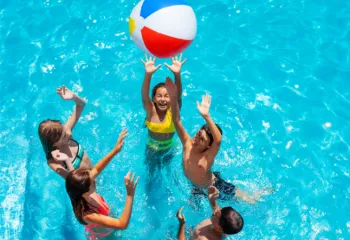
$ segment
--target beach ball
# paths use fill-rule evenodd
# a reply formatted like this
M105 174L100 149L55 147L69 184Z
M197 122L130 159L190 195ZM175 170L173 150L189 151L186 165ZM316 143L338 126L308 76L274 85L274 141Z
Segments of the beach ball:
M129 28L131 38L138 47L145 52L159 58L167 58L172 57L185 50L191 43L196 35L197 25L196 18L193 9L183 0L143 0L136 5L132 11L129 20Z

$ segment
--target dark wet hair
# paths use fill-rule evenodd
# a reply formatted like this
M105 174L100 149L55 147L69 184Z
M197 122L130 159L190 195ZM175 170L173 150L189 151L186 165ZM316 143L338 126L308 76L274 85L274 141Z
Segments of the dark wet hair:
M221 216L219 222L219 224L225 234L236 234L242 230L244 223L244 221L241 215L231 207L225 207L221 209Z
M165 87L165 83L161 82L162 83L159 83L153 87L152 92L152 101L153 99L153 98L156 94L156 92L159 88L164 87Z
M200 130L204 130L207 134L210 140L209 146L210 145L211 145L213 141L213 136L209 127L208 124L206 124L202 126ZM222 136L222 131L221 127L217 124L215 124L219 130Z
M57 120L53 120L50 119L43 121L39 124L38 132L41 143L46 154L47 161L48 160L52 158L51 152L57 148L54 145L60 138L62 134L63 128L63 126L61 122Z
M89 210L89 205L88 203L83 196L83 194L89 191L91 183L92 182L90 177L89 170L85 169L77 169L72 171L67 175L66 182L65 181L66 190L70 198L74 212L75 216L79 222L80 223L84 225L88 225L87 224L83 219L83 212L87 210Z

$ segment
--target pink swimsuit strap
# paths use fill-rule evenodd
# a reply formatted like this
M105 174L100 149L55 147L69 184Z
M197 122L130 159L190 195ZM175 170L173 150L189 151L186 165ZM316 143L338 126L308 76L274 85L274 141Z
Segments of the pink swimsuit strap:
M96 232L92 229L97 228L101 228L101 226L97 224L88 224L90 225L85 225L85 230L84 234L88 239L95 240L95 239L105 237L111 234L114 230L115 229L109 228L105 228L106 230L107 231L103 233L97 232Z
M108 236L110 234L115 230L110 228L105 228L107 231L103 233L96 232L92 229L97 228L101 228L103 227L97 224L87 224L89 225L85 225L85 236L89 239L95 240L95 239ZM110 209L109 207L103 198L103 197L97 194L95 195L97 195L98 207L93 206L90 204L89 204L91 209L96 212L102 215L108 216ZM85 211L83 208L83 212Z

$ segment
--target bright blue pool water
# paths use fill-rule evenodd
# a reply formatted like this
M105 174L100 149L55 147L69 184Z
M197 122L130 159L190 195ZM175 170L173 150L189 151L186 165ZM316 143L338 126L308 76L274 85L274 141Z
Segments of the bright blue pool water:
M222 147L212 170L220 170L224 178L230 180L249 193L271 187L276 191L254 206L239 202L219 202L220 206L231 205L245 217L245 226L242 232L231 239L350 239L350 233L350 178L349 156L350 133L350 62L349 58L350 26L350 2L342 0L327 1L315 0L248 0L244 1L210 0L198 1L190 0L198 19L198 33L194 42L184 54L188 59L182 74L184 93L182 115L185 126L192 136L203 123L194 104L206 90L213 96L211 114L224 130ZM126 193L122 178L130 168L142 177L137 190L131 223L126 231L117 234L120 239L175 239L177 228L176 210L183 205L188 227L194 226L211 214L207 202L203 200L201 208L197 210L188 205L190 186L183 174L181 166L181 149L177 138L176 154L168 170L163 168L161 181L154 184L151 194L146 194L144 154L147 132L143 127L144 113L141 102L140 91L143 75L143 67L139 60L142 55L129 38L127 17L137 1L0 0L0 157L1 171L0 200L1 204L0 225L0 239L83 239L83 228L75 219L62 179L48 168L37 133L38 123L47 118L66 120L73 108L72 103L62 101L55 93L55 88L64 83L89 101L83 115L74 132L75 138L83 144L94 163L113 147L122 128L127 127L130 131L123 150L113 161L98 180L98 190L116 213L121 214ZM171 73L164 66L154 77L152 85L162 81Z

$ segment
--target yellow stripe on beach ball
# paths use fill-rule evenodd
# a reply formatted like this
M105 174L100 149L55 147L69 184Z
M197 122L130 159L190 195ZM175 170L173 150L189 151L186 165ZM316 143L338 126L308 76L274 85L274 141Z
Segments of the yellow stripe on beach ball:
M130 36L131 36L136 28L136 21L132 18L130 18L129 21L129 28Z

